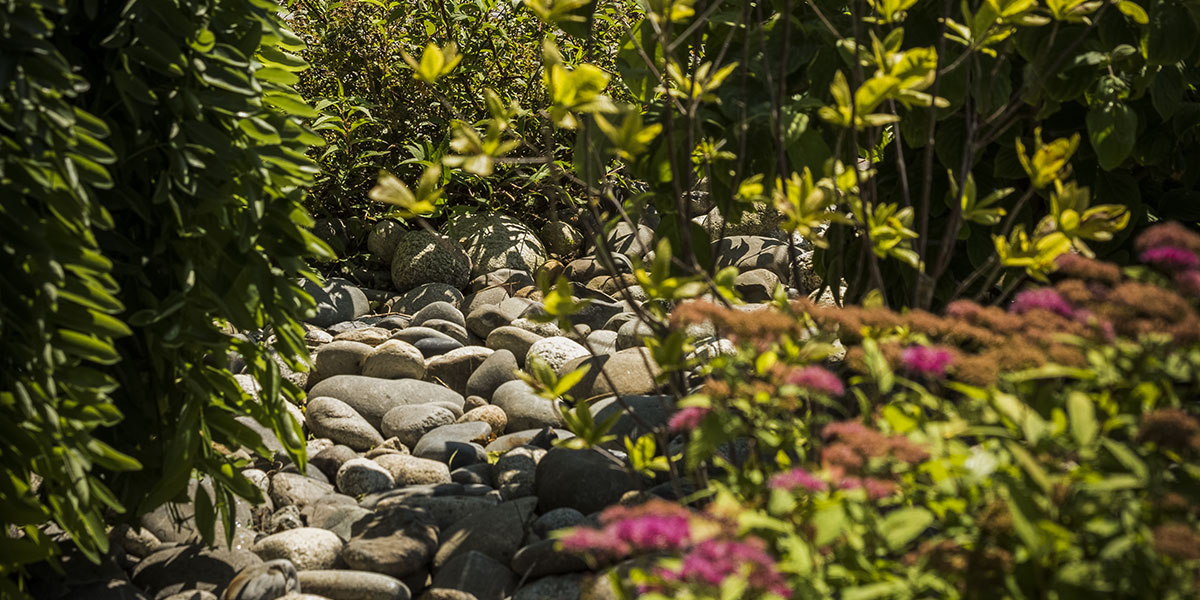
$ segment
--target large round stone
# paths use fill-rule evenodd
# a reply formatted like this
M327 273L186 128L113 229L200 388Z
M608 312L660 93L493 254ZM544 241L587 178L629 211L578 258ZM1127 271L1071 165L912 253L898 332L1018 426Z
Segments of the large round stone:
M548 259L545 248L532 230L514 218L493 213L477 212L454 216L443 227L444 233L461 243L471 260L473 276L482 275L503 268L510 268L532 273Z
M504 564L508 564L521 545L527 526L532 520L537 500L533 498L523 498L502 503L494 507L479 511L461 520L441 533L442 542L435 555L433 564L435 569L440 568L455 557L473 551L482 553Z
M247 550L231 550L219 548L205 548L198 545L183 545L163 548L142 559L133 568L131 575L133 582L155 596L165 596L185 590L195 590L208 591L219 596L237 574L245 568L263 563L258 556Z
M471 270L471 260L457 241L422 230L416 230L403 233L397 242L392 262L392 281L397 291L403 292L427 283L442 283L461 289L469 282Z
M369 518L354 524L352 537L343 550L342 555L344 562L352 568L386 574L401 579L424 569L437 547L438 529L431 519L423 513L399 507L378 511Z
M539 511L544 512L557 508L568 507L573 508L585 514L596 512L619 501L623 494L635 488L635 483L624 466L593 450L575 450L564 448L552 448L538 463L536 474L536 487Z
M452 558L436 572L430 589L437 590L445 589L467 592L478 600L505 600L517 585L517 576L504 564L480 552L470 551Z
M443 354L430 359L427 366L426 380L437 382L463 395L467 395L467 385L475 370L479 367L493 354L494 350L479 346L467 346L461 348L457 348Z
M393 219L383 219L376 223L371 229L367 237L367 250L385 263L390 264L394 256L396 247L401 237L406 232L399 222Z
M650 394L659 388L655 379L661 370L646 347L623 350L611 355L587 357L572 360L566 363L559 371L560 375L570 372L586 364L590 368L575 386L567 393L574 398L589 398L614 395L643 395Z
M442 301L448 302L456 306L460 306L464 298L462 292L454 286L444 283L428 283L413 288L402 294L394 297L385 302L383 308L385 312L393 312L405 315L412 315L431 302Z
M402 379L390 380L361 376L345 375L332 377L317 384L309 391L310 396L327 396L339 399L349 405L374 427L381 428L383 417L389 411L398 406L420 404L431 402L451 402L460 407L466 402L462 395L437 384L413 379Z
M787 243L774 238L752 235L743 235L739 236L729 236L712 242L712 253L718 268L736 266L742 271L763 268L770 270L784 280L788 280L788 252Z

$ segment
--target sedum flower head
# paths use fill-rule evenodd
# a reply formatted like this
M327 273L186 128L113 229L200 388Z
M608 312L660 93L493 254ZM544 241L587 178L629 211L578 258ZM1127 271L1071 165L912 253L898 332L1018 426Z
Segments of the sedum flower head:
M1200 258L1197 258L1196 254L1187 248L1175 246L1159 246L1144 250L1139 256L1140 261L1167 272L1175 272L1195 269L1200 266Z
M789 471L778 473L774 475L769 479L768 486L773 489L779 489L787 491L791 491L802 488L810 492L820 492L828 489L826 482L820 479L805 469L801 468L796 468Z
M942 348L919 345L906 348L901 355L901 363L906 370L920 375L932 377L941 377L945 375L946 368L953 362L953 357L949 350Z
M832 396L841 396L844 392L844 385L838 377L828 370L819 366L811 365L794 370L787 377L785 382L816 392Z
M1017 295L1008 310L1013 313L1023 314L1031 310L1039 309L1054 313L1067 318L1072 318L1074 314L1074 309L1056 290L1049 288L1039 288L1021 291Z
M670 430L676 432L697 429L710 412L710 409L703 407L686 407L676 412L670 419L668 423Z

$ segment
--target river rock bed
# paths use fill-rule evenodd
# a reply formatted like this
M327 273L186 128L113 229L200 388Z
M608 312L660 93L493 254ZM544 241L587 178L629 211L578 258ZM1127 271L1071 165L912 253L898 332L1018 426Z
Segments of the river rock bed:
M595 400L590 406L597 420L623 412L612 433L635 436L666 423L674 410L674 397L661 392L660 371L641 341L652 332L634 310L647 299L629 272L609 272L596 257L551 260L531 230L519 229L518 244L505 246L494 238L514 233L510 219L459 224L458 237L412 236L389 225L372 232L367 241L375 252L391 253L392 291L363 290L343 279L304 284L318 302L318 312L305 327L314 367L309 373L283 372L308 393L305 407L289 407L308 435L308 469L301 474L266 427L246 417L241 420L264 436L276 459L255 461L244 473L261 489L267 501L257 508L239 500L233 542L206 548L197 534L190 504L168 504L141 518L138 528L122 525L111 529L111 550L99 567L69 552L67 577L35 572L34 594L48 598L179 600L402 600L410 598L469 600L563 600L613 598L605 577L591 571L585 561L555 549L554 531L592 521L605 506L656 496L673 497L668 483L630 475L619 440L598 451L554 447L553 440L569 437L556 402L539 397L515 372L537 357L561 374L588 363L592 368L569 394ZM788 275L787 244L772 236L738 235L716 242L720 263L741 267L738 289L750 301L765 301ZM592 301L565 329L537 318L543 313L533 274L541 269L570 278L574 296ZM644 258L653 232L627 230L611 241ZM733 350L729 342L700 326L696 351L705 356ZM250 376L237 374L238 381L251 396L259 390ZM229 365L236 375L243 366L235 356Z

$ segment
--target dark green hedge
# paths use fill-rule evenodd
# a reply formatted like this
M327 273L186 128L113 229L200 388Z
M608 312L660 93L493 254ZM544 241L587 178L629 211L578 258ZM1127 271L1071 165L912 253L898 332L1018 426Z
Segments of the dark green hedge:
M0 335L0 522L9 534L0 539L0 586L7 586L20 564L44 558L52 549L35 525L55 519L90 556L106 550L102 517L106 508L137 515L181 494L195 471L217 481L215 499L198 492L198 522L209 530L215 514L232 508L233 494L255 499L261 494L214 445L246 445L266 453L255 434L234 419L246 414L273 428L294 459L304 462L299 427L283 407L302 392L283 378L267 347L236 339L228 331L265 329L282 361L297 369L306 355L299 319L313 304L297 283L309 274L304 259L329 252L308 230L312 220L300 204L317 168L304 155L310 145L322 142L303 123L314 113L291 89L305 63L292 54L304 45L281 25L277 5L267 0L0 0ZM224 365L227 354L238 351L263 387L260 402L246 397Z

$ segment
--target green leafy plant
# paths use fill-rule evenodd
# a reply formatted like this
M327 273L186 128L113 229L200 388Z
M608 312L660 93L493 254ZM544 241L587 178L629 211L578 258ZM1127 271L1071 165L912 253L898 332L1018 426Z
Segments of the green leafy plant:
M302 371L308 357L299 320L314 304L297 282L312 275L305 259L329 255L329 249L307 230L313 222L300 203L317 169L304 153L321 140L302 121L314 114L291 87L305 63L296 54L305 44L281 24L274 3L252 0L197 6L164 1L68 3L48 1L6 3L0 11L0 40L16 51L0 92L0 133L8 150L0 160L0 184L7 199L0 210L5 281L13 286L0 314L6 352L0 397L5 415L3 501L4 554L0 584L11 592L17 565L46 557L54 548L35 526L53 518L93 560L107 549L103 512L121 512L129 519L185 494L189 479L198 475L212 479L215 497L200 489L194 499L198 529L211 542L217 514L232 536L234 496L260 501L260 490L239 473L244 462L225 449L241 447L270 456L259 435L236 419L250 416L273 431L296 463L304 465L304 442L284 403L301 401L301 390L281 376L281 364ZM252 399L225 366L231 352L240 354L261 389ZM231 333L265 331L263 345Z
M792 597L904 598L917 597L1138 597L1151 588L1163 597L1186 598L1194 592L1200 555L1200 528L1194 503L1200 484L1200 418L1194 402L1200 365L1200 236L1171 223L1148 229L1136 242L1142 266L1124 269L1072 253L1059 258L1051 285L1021 289L1007 310L958 300L941 315L876 307L828 307L801 300L749 312L696 301L676 309L676 325L707 321L739 342L739 352L712 359L703 389L683 401L670 426L687 438L688 466L713 478L691 508L660 500L607 510L598 528L580 528L560 538L563 548L587 555L627 593L649 598ZM626 446L644 468L647 447L631 439ZM843 359L831 353L835 339L846 349Z

